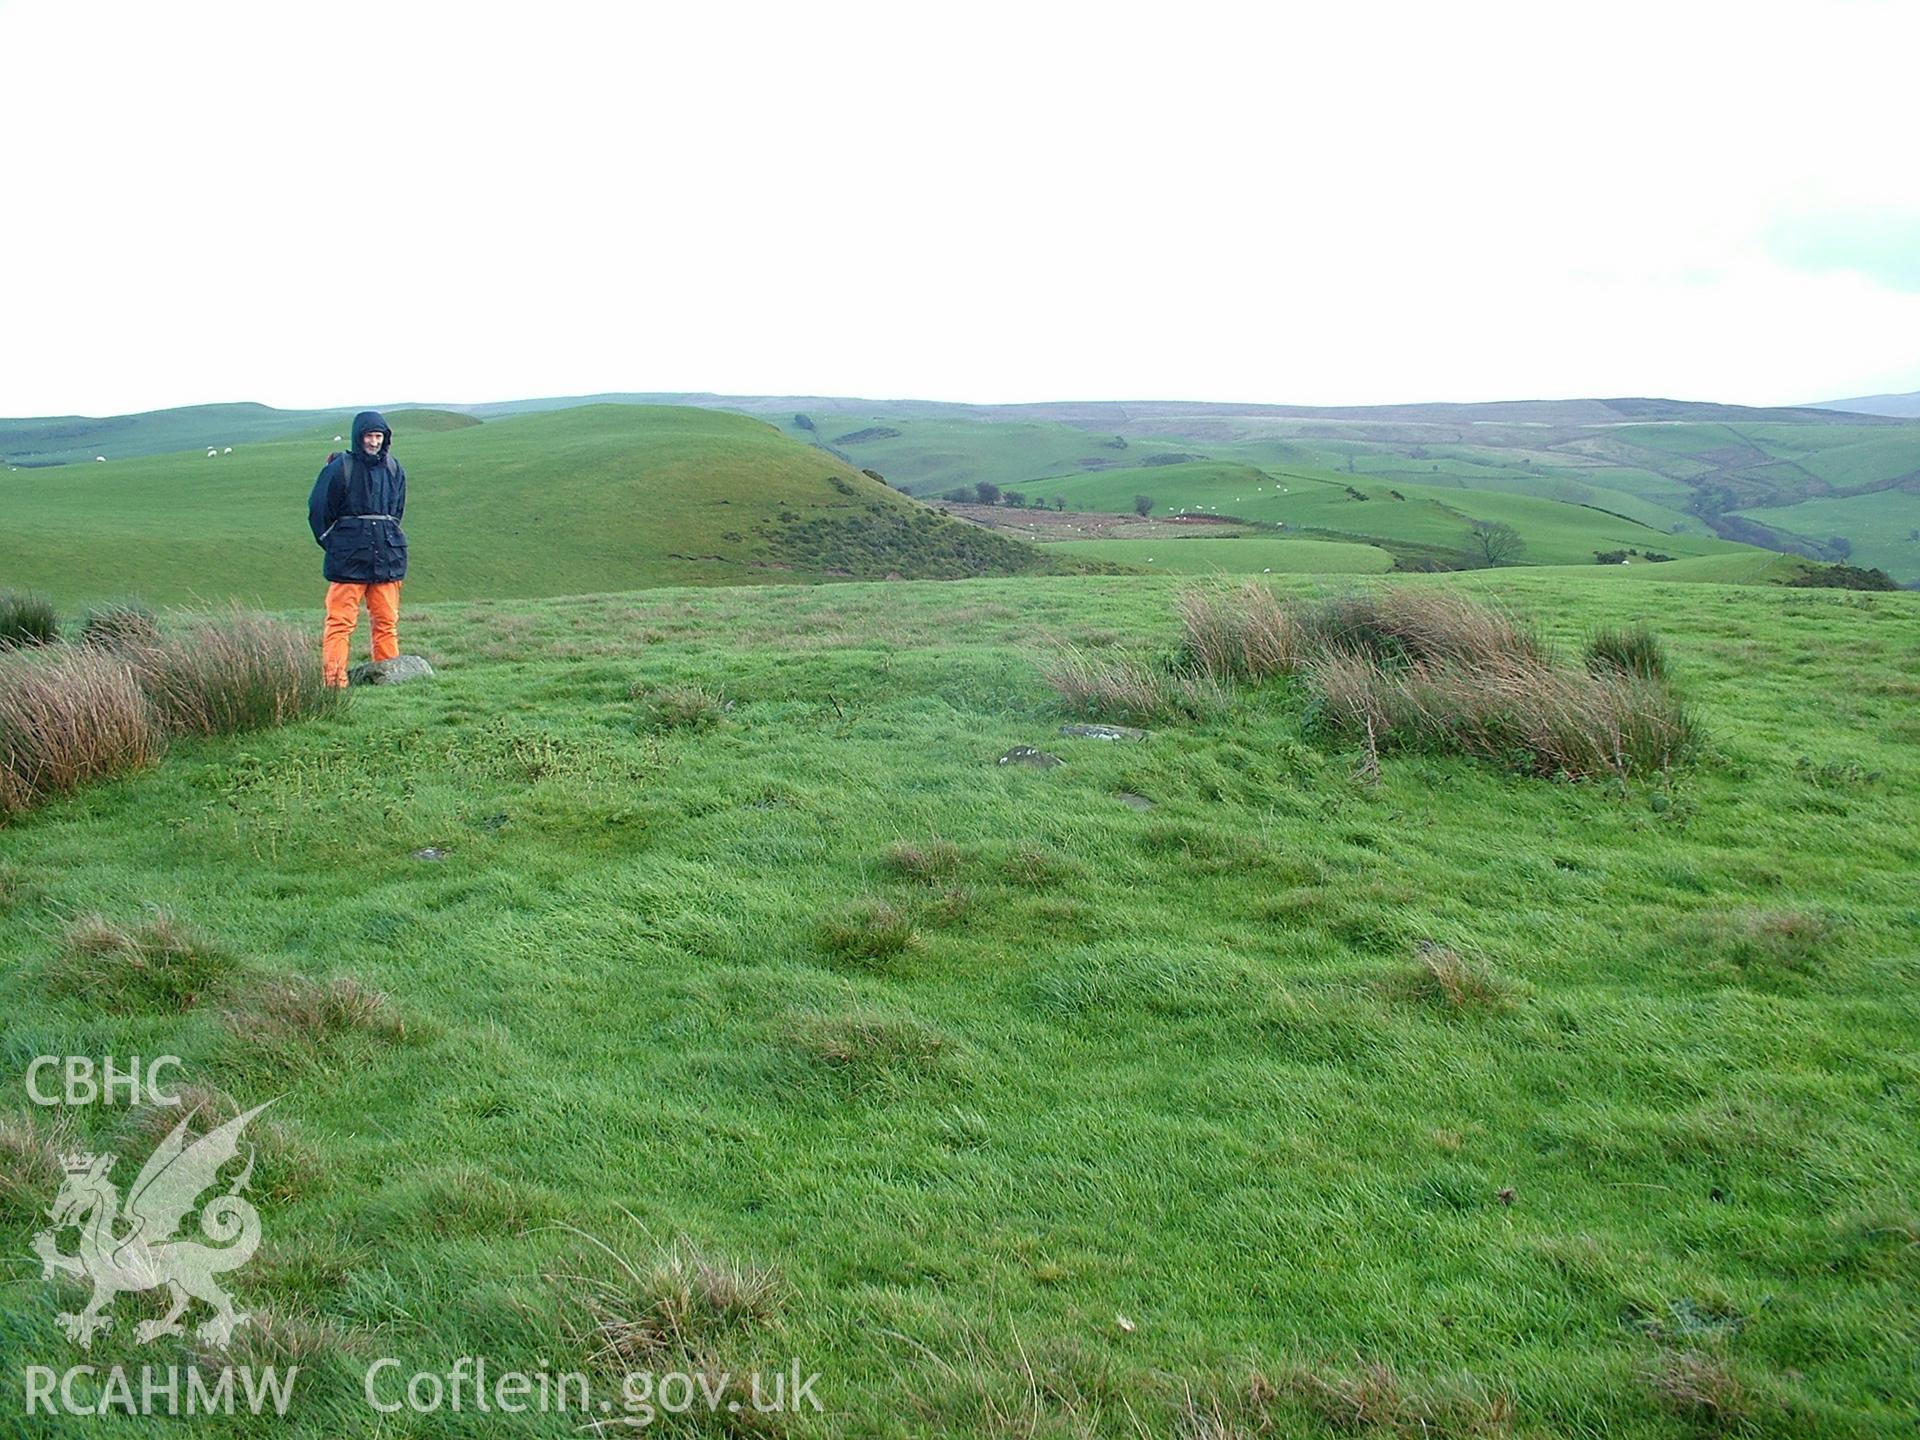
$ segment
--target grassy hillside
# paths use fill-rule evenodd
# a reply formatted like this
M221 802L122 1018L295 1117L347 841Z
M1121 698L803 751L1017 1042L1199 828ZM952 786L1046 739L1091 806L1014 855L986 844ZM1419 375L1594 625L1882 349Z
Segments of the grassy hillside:
M1828 553L1840 554L1833 543L1836 538L1845 540L1845 555L1854 566L1883 569L1897 577L1920 576L1920 510L1914 493L1884 490L1852 496L1808 499L1787 507L1748 509L1739 513L1772 529L1823 546Z
M897 574L921 578L1059 570L1073 562L943 517L759 421L711 410L605 405L473 424L464 417L430 418L414 429L396 412L394 449L409 473L410 598L527 597L676 583L721 583ZM0 571L11 585L48 590L65 605L135 590L154 603L237 596L275 606L307 602L320 592L321 555L305 524L308 492L338 433L323 425L308 438L244 446L210 459L202 452L4 474L8 525L0 528Z
M1710 747L1672 783L1556 784L1457 759L1385 756L1371 784L1360 753L1317 738L1288 686L1243 694L1227 715L1130 745L1068 740L1036 662L1053 642L1153 657L1174 643L1173 584L1142 577L710 590L414 607L411 638L442 670L433 684L357 693L341 716L242 739L183 743L155 771L81 793L0 830L0 1045L14 1074L36 1054L182 1055L185 1080L248 1106L277 1095L255 1159L264 1248L232 1284L264 1326L241 1355L304 1365L287 1420L195 1421L193 1434L316 1437L576 1436L586 1416L374 1415L361 1395L374 1356L443 1376L462 1355L501 1369L587 1370L599 1397L616 1395L603 1321L641 1366L818 1371L825 1412L748 1430L802 1437L1505 1435L1876 1437L1911 1432L1920 1301L1920 915L1915 908L1920 597L1681 585L1587 566L1582 579L1501 571L1407 582L1492 596L1570 649L1595 627L1653 616ZM83 1357L54 1324L81 1293L43 1283L28 1258L0 1294L0 1333L15 1364L180 1364L185 1344L131 1338L153 1303L123 1297L118 1327ZM25 1258L59 1176L50 1126L15 1093L0 1129L0 1244ZM100 1108L68 1113L65 1140L121 1153L123 1184L166 1123ZM208 977L185 1009L156 1003L121 957L156 964L164 941ZM1049 771L994 763L1017 743L1064 754ZM32 1420L36 1436L93 1436L107 1422ZM117 1434L163 1437L179 1423L114 1418ZM569 453L591 463L596 418Z

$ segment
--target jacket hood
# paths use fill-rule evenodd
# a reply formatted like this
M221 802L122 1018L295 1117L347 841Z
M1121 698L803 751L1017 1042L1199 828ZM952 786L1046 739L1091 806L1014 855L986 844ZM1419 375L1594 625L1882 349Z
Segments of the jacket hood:
M390 452L392 444L392 429L379 412L369 410L358 413L353 419L351 433L351 451L354 456L361 458L364 454L362 443L364 435L370 431L380 431L384 436L380 453L382 459Z

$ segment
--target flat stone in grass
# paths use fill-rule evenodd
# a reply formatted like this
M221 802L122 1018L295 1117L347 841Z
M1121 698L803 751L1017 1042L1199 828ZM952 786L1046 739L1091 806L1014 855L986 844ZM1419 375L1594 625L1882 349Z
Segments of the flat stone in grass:
M1155 807L1155 802L1144 796L1131 792L1119 792L1116 797L1131 809L1142 811L1150 810Z
M1027 744L1013 747L997 760L998 765L1018 764L1038 768L1050 768L1064 763L1060 757Z
M401 655L389 660L362 663L349 670L349 680L351 685L388 685L405 683L416 680L433 678L435 672L425 659L416 655Z
M1105 724L1068 724L1060 727L1060 735L1070 738L1084 738L1111 741L1143 741L1149 738L1150 732L1133 727Z

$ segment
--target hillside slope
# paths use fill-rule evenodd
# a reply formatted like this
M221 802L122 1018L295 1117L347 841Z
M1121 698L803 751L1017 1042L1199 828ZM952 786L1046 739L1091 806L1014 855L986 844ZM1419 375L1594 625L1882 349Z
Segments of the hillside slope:
M1818 402L1813 408L1911 419L1920 418L1920 391L1894 394L1882 394L1823 402Z
M858 577L948 578L986 574L1055 573L1081 568L1078 562L951 520L750 417L688 408L603 405L419 433L395 417L395 451L409 470L410 599L527 597L648 587ZM246 446L210 459L202 452L4 474L7 525L0 529L0 570L9 584L49 591L64 605L129 591L157 603L234 596L278 606L311 601L321 584L321 557L306 527L309 487L333 445L324 425L313 438Z

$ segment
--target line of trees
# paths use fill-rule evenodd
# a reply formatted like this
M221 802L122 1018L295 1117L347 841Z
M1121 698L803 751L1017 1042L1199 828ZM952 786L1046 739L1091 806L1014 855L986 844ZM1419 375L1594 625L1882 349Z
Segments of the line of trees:
M1064 511L1066 503L1065 497L1057 495L1050 497L1029 497L1025 492L1016 490L1003 491L992 482L980 481L969 487L955 487L942 493L941 499L950 503L974 503L990 506L1003 504L1013 508L1045 509L1050 507L1057 511Z

